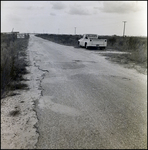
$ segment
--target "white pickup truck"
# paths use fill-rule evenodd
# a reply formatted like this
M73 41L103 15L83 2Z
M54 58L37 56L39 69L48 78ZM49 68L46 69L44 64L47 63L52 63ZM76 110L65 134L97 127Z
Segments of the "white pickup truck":
M105 49L107 45L107 39L98 39L98 35L96 34L84 34L82 38L78 40L78 44L79 46L84 47L87 49L90 47L94 47L102 49Z

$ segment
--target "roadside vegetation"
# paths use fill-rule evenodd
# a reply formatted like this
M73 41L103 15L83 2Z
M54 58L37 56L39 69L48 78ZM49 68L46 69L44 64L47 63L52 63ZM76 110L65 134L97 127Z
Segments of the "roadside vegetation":
M101 36L100 34L99 38L101 39L102 38L107 39L107 45L106 52L107 50L114 51L120 51L129 52L128 54L124 54L106 53L104 53L100 54L106 56L106 59L110 60L114 62L119 62L117 63L123 64L128 66L128 68L134 68L138 71L142 73L147 74L147 37L139 37L127 36L125 37L113 35L114 36ZM53 42L69 46L73 46L78 48L78 40L83 37L81 36L83 35L71 35L53 34L37 34L36 36ZM140 67L140 69L136 66L139 65ZM126 65L129 64L130 62L130 65Z
M130 68L134 68L139 72L145 74L147 74L147 37L125 37L113 36L108 38L108 49L117 50L119 51L130 52L126 54L111 54L105 53L101 55L108 56L105 58L114 62L117 62L124 65L125 67Z
M64 45L77 47L78 45L78 40L83 36L81 35L66 35L52 34L38 34L35 36L40 37L44 39L48 39L47 40L60 44L63 44Z
M26 33L25 38L17 38L17 35L13 33L11 34L7 34L1 33L1 99L7 96L8 95L15 95L15 93L13 93L14 90L19 89L27 89L27 85L22 82L26 79L23 79L23 75L27 73L26 66L28 66L28 63L26 59L27 56L26 51L28 44L29 35L27 34Z

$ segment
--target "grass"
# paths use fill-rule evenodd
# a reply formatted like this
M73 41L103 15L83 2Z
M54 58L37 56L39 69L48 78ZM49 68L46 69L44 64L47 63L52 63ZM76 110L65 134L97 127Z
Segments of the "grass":
M83 36L81 35L65 35L51 34L37 34L36 36L40 37L44 39L46 39L53 42L69 46L75 46L73 47L78 46L78 40Z
M23 75L28 73L26 69L26 66L28 66L28 63L26 59L27 56L26 51L28 45L28 41L29 37L18 39L17 38L15 34L2 34L1 32L1 98L3 98L7 96L9 92L10 91L18 89L26 89L27 85L21 82L25 79L23 79Z

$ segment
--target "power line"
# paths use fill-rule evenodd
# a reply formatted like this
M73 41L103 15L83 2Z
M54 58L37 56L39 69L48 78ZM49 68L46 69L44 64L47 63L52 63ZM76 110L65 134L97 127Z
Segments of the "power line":
M128 21L123 21L124 23L123 34L123 38L125 35L125 23Z

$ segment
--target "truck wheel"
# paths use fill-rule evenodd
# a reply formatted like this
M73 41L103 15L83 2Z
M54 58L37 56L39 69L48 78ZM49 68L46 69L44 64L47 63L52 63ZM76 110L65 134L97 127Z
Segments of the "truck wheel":
M85 43L85 48L88 49L87 43Z
M78 46L81 47L80 42L78 42Z
M105 50L105 47L100 47L100 50Z

